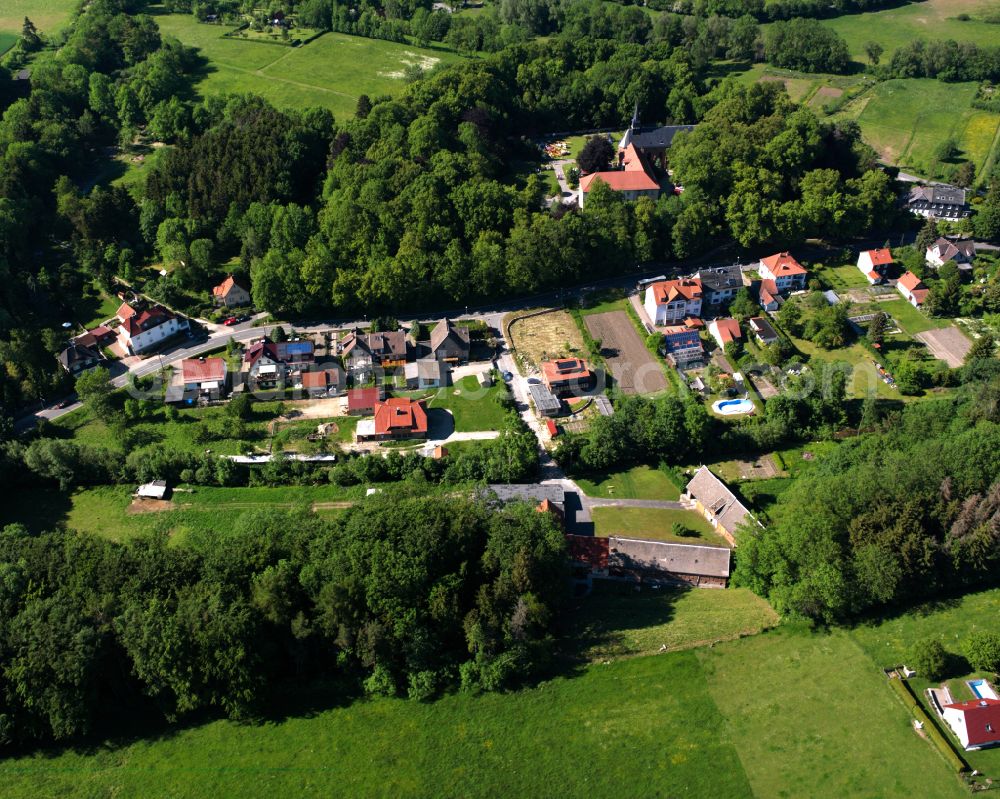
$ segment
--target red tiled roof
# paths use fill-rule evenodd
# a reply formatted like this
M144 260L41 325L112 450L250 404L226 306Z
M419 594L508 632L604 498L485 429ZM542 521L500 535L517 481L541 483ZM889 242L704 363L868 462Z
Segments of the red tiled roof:
M704 328L705 324L703 320L697 317L689 317L684 320L685 326L691 328Z
M122 327L130 337L165 323L174 317L170 312L159 306L154 306L137 314L130 306L133 315L123 320Z
M952 709L960 711L964 716L969 746L978 746L1000 742L1000 699L979 699L946 705L944 709Z
M806 274L808 272L787 252L781 252L761 259L761 263L764 264L775 277L790 275Z
M923 288L922 280L912 272L908 271L898 279L898 285L911 292L916 289Z
M593 536L584 536L567 534L566 537L568 553L574 562L586 563L596 570L606 570L608 566L609 550L609 539Z
M536 512L543 513L550 513L561 521L563 518L563 511L554 503L547 498L544 498L536 508Z
M307 371L302 373L302 386L305 388L324 388L338 383L337 374L336 370L332 369L327 369L316 371Z
M657 305L662 305L682 297L686 300L700 299L703 295L701 280L695 279L680 279L674 280L661 281L653 284L649 287L654 293L654 300Z
M739 324L735 319L729 318L722 318L714 321L719 337L723 343L728 343L735 340L741 339L742 335Z
M886 248L880 248L866 251L870 259L873 266L888 265L893 263L893 259L890 250Z
M233 275L229 275L223 282L213 288L212 291L213 296L218 297L225 297L235 285L242 288L246 291L248 291L247 287L243 285L241 281L235 279Z
M384 402L377 403L375 407L375 433L382 435L397 432L427 433L427 416L423 401L415 401L408 398L399 397L389 399Z
M349 390L347 394L349 410L357 410L375 407L380 397L378 388L358 388Z
M868 277L874 280L882 279L882 277L879 273L874 270L870 270L867 274Z
M183 360L181 365L184 383L190 383L210 381L221 381L225 379L226 369L226 362L222 357L201 359L193 358Z
M136 315L136 310L127 303L122 303L119 307L116 313L116 316L123 321Z
M597 179L609 186L613 191L659 190L660 186L652 177L641 171L633 171L619 170L615 171L599 172L584 176L580 181L580 187L584 193L588 192L593 182Z
M576 358L566 358L553 361L543 361L541 365L544 380L548 383L577 379L589 378L591 373L584 360Z

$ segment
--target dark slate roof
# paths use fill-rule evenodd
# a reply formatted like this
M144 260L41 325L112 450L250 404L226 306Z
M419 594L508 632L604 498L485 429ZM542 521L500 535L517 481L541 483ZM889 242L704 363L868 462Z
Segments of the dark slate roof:
M522 501L539 502L546 500L562 507L565 501L565 492L562 486L557 484L544 484L532 483L530 484L489 484L488 489L502 502Z
M677 126L664 126L653 128L642 128L632 131L630 142L638 149L648 149L669 148L676 134L681 131L686 131L694 129L694 125L681 125Z
M742 287L743 285L742 271L739 265L712 268L700 270L697 275L705 289L716 291Z
M81 344L71 343L60 352L58 357L61 364L68 370L77 364L101 359L101 354L96 350Z
M718 521L726 530L732 533L742 524L752 522L753 518L748 510L727 487L724 483L705 466L701 466L686 487L686 492L700 502Z
M669 574L728 578L730 573L730 550L726 548L633 539L611 536L609 540L609 565L627 570L653 571Z

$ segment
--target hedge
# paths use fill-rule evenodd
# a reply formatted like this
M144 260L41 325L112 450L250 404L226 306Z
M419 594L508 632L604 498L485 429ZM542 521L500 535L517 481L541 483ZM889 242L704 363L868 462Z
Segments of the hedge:
M890 678L889 683L917 721L922 723L922 729L931 740L949 765L957 772L961 773L968 770L968 766L958 754L935 722L928 716L905 680L898 678Z

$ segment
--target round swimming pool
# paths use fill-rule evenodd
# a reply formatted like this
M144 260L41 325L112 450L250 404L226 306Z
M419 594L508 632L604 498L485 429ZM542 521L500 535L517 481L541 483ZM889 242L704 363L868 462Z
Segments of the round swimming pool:
M754 412L754 405L749 399L733 399L731 400L721 400L714 403L712 407L716 413L727 416L732 415L745 415Z

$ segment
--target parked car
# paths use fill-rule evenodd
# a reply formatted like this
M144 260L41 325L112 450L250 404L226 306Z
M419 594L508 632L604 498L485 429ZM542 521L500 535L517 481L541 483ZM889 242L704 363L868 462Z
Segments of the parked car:
M58 403L56 407L59 409L63 409L67 408L71 404L71 400L67 399Z
M227 326L231 326L237 324L239 320L234 316L228 318L223 321L223 325Z

